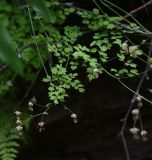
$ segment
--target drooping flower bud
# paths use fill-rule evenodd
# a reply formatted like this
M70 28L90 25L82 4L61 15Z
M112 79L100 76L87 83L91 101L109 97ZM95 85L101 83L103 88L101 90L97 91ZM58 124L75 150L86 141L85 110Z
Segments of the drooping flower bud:
M142 130L141 133L140 133L143 141L147 141L148 140L147 135L147 131L146 130Z
M45 130L45 122L39 122L38 124L38 128L39 132L41 132Z
M30 100L30 102L35 103L37 103L37 101L36 97L32 97Z
M129 49L129 53L131 53L131 54L135 52L138 48L137 46L130 46Z
M137 102L141 102L142 100L141 96L137 96L136 99Z
M33 103L30 101L29 100L28 105L29 107L33 107Z
M76 125L77 122L78 123L77 115L74 113L72 115L71 113L71 117Z
M139 108L143 107L143 105L142 100L141 102L137 102L138 109Z
M22 124L21 120L17 119L16 122L17 125L21 125Z
M30 100L28 103L29 109L31 111L33 111L33 104Z
M137 96L136 99L137 103L137 107L140 108L143 106L142 100L141 96Z
M97 79L99 78L99 70L98 69L94 69L93 71L94 75L94 78Z
M13 112L17 115L15 116L21 116L21 112L19 111L17 111Z
M16 128L17 131L22 132L23 128L22 126L18 125Z
M78 119L74 119L74 122L75 124L78 123Z
M136 50L139 48L136 46L130 46L129 49L130 56L133 58L137 58L137 55Z
M128 44L126 40L122 45L122 50L126 51L124 52L127 53L128 53Z
M139 113L140 113L139 109L134 109L131 111L133 118L133 120L136 121L139 119Z
M130 112L134 115L139 115L139 109L134 109Z
M147 136L147 131L146 130L142 130L141 132L141 136Z
M133 136L133 139L138 140L139 140L139 133L138 135L139 129L135 127L134 128L130 128L130 132Z
M130 133L133 134L137 134L139 131L139 129L135 127L134 128L130 128Z
M74 112L72 115L71 113L71 118L74 119L78 118L77 117L77 116Z

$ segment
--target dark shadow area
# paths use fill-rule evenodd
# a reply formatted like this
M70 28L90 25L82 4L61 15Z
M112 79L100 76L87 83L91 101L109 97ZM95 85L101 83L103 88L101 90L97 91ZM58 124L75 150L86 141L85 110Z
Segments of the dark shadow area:
M78 115L79 123L74 125L69 113L63 109L63 106L59 106L51 110L47 119L46 120L47 123L46 130L40 134L34 125L31 128L31 137L32 141L30 145L24 147L20 155L18 160L32 159L43 160L58 160L62 159L73 160L98 160L102 159L113 160L121 160L125 159L125 154L121 140L117 136L120 130L122 124L122 120L127 110L132 94L127 90L121 86L118 82L112 79L100 77L100 80L95 80L87 86L87 90L85 94L81 95L72 95L68 106ZM144 124L144 128L149 132L149 142L136 141L132 139L132 137L128 131L132 126L131 117L129 120L126 131L126 137L129 150L132 160L144 160L144 158L152 158L152 145L151 143L152 137L150 137L151 133L151 124L150 119L152 112L151 108L146 104L144 104L142 115L143 120ZM136 85L136 80L129 84L131 87Z

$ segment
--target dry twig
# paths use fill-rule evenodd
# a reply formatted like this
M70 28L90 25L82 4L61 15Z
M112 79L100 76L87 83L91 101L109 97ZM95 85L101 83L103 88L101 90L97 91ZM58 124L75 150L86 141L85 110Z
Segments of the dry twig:
M131 102L127 112L123 120L123 122L119 135L121 137L124 147L126 154L126 159L129 160L130 160L129 152L128 149L124 133L128 119L130 112L134 104L136 99L136 95L134 95L131 100ZM147 63L144 74L142 75L141 79L138 84L136 91L137 95L138 94L146 77L148 72L148 69L149 67ZM151 56L152 52L152 39L151 39L149 47L148 56Z
M133 31L132 32L143 36L150 37L152 36L152 32L144 31L140 29L134 29L129 26L129 25L121 23L122 22L117 21L113 21L114 24L118 26L118 28L123 29L125 29L129 31ZM74 6L74 3L64 3L60 4L63 5L67 7L71 7L76 9L77 11L84 12L92 13L92 11L87 10ZM101 17L109 18L108 17L107 15L101 15Z
M131 11L126 15L125 14L124 18L127 18L140 11L151 5L152 5L152 0L151 0L147 2L143 5Z

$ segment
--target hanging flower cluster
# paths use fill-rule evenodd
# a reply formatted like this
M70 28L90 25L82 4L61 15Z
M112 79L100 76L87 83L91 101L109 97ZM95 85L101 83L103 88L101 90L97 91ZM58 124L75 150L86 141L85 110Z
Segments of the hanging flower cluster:
M16 129L18 131L19 135L22 135L23 131L23 129L22 122L20 118L21 116L21 112L20 111L16 111L14 112L16 116L16 126L17 124Z
M130 128L130 132L133 136L134 139L139 140L140 138L141 137L143 141L147 141L148 140L147 135L147 131L143 129L142 121L140 115L140 110L142 106L143 108L143 105L142 98L139 96L136 97L137 108L133 109L132 108L131 115L132 113L133 126L134 127ZM141 127L140 129L136 127L136 125L139 120Z

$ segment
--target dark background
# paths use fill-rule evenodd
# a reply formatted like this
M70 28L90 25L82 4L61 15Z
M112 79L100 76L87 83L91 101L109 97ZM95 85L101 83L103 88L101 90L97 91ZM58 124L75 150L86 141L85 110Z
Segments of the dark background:
M87 85L86 93L79 95L76 93L70 93L70 98L67 103L68 107L78 115L79 123L75 125L70 117L70 114L59 105L50 110L49 116L45 120L47 123L45 132L39 133L35 126L37 119L32 122L29 137L30 135L30 144L26 145L23 145L18 160L89 160L125 160L125 153L121 139L117 137L118 134L121 128L122 122L131 100L132 94L122 86L115 80L104 74L99 79L94 81ZM130 116L126 127L125 134L130 155L132 160L152 160L152 119L151 121L152 110L151 106L144 102L144 106L141 111L144 127L148 132L148 142L137 141L133 140L132 137L128 131L132 126L132 121ZM136 8L144 3L142 0L126 0L128 1L120 0L110 0L114 3L128 12ZM152 6L147 8L148 13L144 10L134 15L146 28L151 29L152 19L151 20L152 10ZM47 91L43 84L39 80L34 86L35 90L40 90L37 94L40 103L46 103L47 100ZM96 6L91 1L77 1L76 6L87 9L91 9ZM144 84L142 88L142 93L147 97L151 98L146 89L144 88L151 87L151 79L149 80L145 80ZM131 80L124 81L132 88L135 89L141 77L138 77ZM102 5L99 6L103 7L110 15L114 14L108 10ZM46 94L40 94L45 92Z

